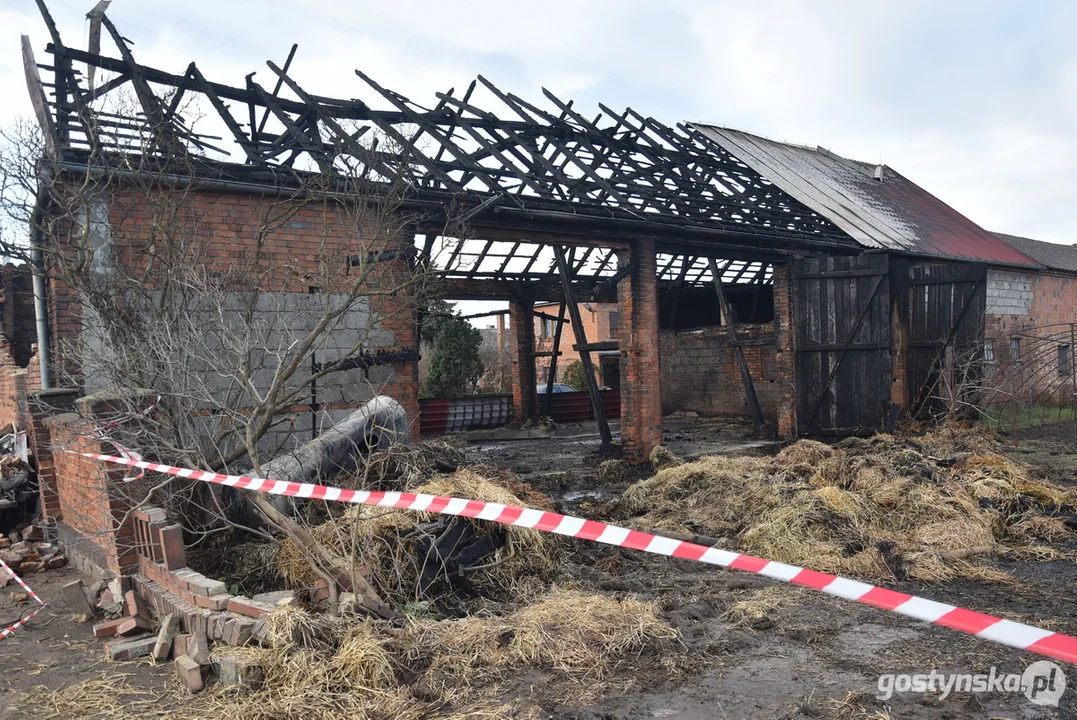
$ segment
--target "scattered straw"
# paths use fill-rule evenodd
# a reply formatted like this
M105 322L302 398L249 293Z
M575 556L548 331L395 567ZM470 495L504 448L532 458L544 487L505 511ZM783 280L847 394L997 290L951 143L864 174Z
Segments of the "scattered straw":
M774 585L752 591L746 596L734 602L725 612L724 617L730 624L738 626L755 626L768 617L776 610L796 602L800 594L799 589L781 585Z
M400 605L419 599L418 581L422 568L413 548L420 524L433 518L427 514L356 505L346 510L343 515L311 528L310 532L328 551L335 554L347 566L367 569L373 584L386 599ZM503 526L483 520L467 519L482 534L505 533L507 542L482 561L482 568L467 576L476 585L513 592L521 583L528 587L527 578L548 575L554 568L553 555L559 538L534 529ZM484 468L469 468L438 477L411 490L416 492L480 500L488 502L553 510L550 500L517 480L510 473ZM306 558L295 543L285 539L277 551L276 564L281 573L293 587L308 587L316 578Z
M665 469L625 490L617 512L635 527L737 538L740 550L783 562L883 582L909 577L930 582L959 577L1012 583L1011 576L983 564L986 559L1008 548L1076 540L1077 532L1063 521L1077 503L1076 494L1032 478L1027 469L996 453L973 453L942 464L888 434L844 443L838 449L808 439L792 444L771 459L711 457ZM992 444L992 436L976 429L949 429L919 440L924 445L963 453Z
M657 471L669 467L673 467L683 464L684 461L663 445L657 445L650 453L649 460L653 468Z

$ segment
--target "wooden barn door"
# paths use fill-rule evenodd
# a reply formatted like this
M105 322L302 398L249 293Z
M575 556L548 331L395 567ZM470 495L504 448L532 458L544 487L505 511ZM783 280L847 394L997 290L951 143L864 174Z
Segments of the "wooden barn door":
M796 343L795 355L797 427L800 435L831 435L868 434L885 428L891 400L890 314L888 258L884 255L815 258L797 261L794 267L794 303Z
M922 418L943 415L967 402L973 402L980 374L984 337L984 315L986 307L986 264L955 263L942 265L912 265L909 272L909 320L907 366L908 407L910 416Z

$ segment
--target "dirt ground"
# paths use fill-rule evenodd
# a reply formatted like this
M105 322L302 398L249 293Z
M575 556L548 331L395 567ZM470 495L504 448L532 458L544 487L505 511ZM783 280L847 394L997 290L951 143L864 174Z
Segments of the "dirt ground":
M886 702L875 697L883 673L987 673L992 666L1000 673L1020 673L1039 657L808 590L779 585L758 576L577 541L570 541L556 583L622 596L633 595L658 602L662 617L681 632L681 645L672 664L648 655L635 659L631 673L619 673L608 691L592 704L564 704L544 672L522 673L503 696L538 706L546 717L562 720L711 720L715 718L1023 718L1077 718L1077 668L1066 667L1071 685L1058 708L1036 706L1019 693L955 694L942 701L937 695L897 694ZM0 717L170 717L184 706L184 697L172 677L171 666L155 667L146 662L107 664L89 626L74 623L63 607L59 587L77 575L67 569L25 578L52 606L12 637L0 642ZM604 505L647 470L631 477L603 475L597 440L577 439L475 444L464 449L469 460L510 470L557 501L560 512L601 517ZM1063 560L1046 563L999 561L998 568L1012 573L1018 584L957 581L929 584L906 582L895 589L1077 635L1077 564ZM691 418L674 420L667 428L667 445L680 455L773 453L778 445L752 436L745 427L732 422ZM29 709L26 700L94 677L124 683L131 691L123 708L86 707L50 715L39 706ZM1011 453L1057 483L1077 486L1077 458L1047 432L1041 437L1008 438ZM761 597L763 591L773 606L757 616L734 621L725 614L737 601ZM27 605L13 606L7 587L0 598L0 621L15 617Z

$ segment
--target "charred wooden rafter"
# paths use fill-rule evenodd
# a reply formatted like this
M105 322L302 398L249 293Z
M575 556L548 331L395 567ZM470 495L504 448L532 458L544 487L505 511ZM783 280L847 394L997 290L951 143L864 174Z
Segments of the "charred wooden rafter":
M42 0L37 1L53 39L48 49L55 61L39 68L53 73L54 96L49 107L60 147L75 151L126 151L167 159L186 152L193 159L227 164L230 174L283 183L303 172L354 174L386 182L402 182L414 198L453 209L458 226L485 217L488 224L589 221L636 233L696 233L721 249L725 235L741 248L782 252L781 242L822 249L855 248L855 243L831 223L781 191L712 140L684 124L667 125L630 108L618 113L601 104L597 116L587 117L568 102L543 89L547 109L501 89L482 75L460 95L451 90L437 94L428 108L355 71L380 110L360 100L323 97L307 91L290 75L295 46L282 66L267 62L276 85L266 90L249 76L244 88L209 81L193 62L181 76L138 64L128 44L107 16L102 19L121 56L117 58L65 47ZM234 147L218 150L185 122L180 102L204 97L203 110L212 109L208 123L226 128ZM107 118L108 100L123 88L131 88L141 111L121 118ZM73 65L84 62L100 75L114 73L90 91ZM509 273L510 258L501 254L499 269L467 276L495 277ZM116 121L130 125L120 137L98 135ZM693 266L683 281L703 284L706 272ZM758 277L757 266L737 267L738 279ZM610 270L610 255L597 252L601 274ZM593 258L584 256L571 271L585 274ZM509 117L501 117L490 108L508 109ZM698 265L705 265L706 252L700 252ZM477 265L494 257L487 251Z

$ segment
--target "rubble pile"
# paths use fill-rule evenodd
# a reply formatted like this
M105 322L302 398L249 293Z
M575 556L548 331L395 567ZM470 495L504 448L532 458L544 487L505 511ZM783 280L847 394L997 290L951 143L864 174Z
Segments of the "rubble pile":
M8 528L15 526L19 530L22 518L32 513L37 501L37 489L35 476L28 464L15 455L6 454L0 457L0 531L6 532Z
M0 537L0 559L19 575L23 575L62 568L68 563L59 546L45 541L43 530L38 526L24 523L5 537ZM0 588L13 581L8 573L0 573Z

